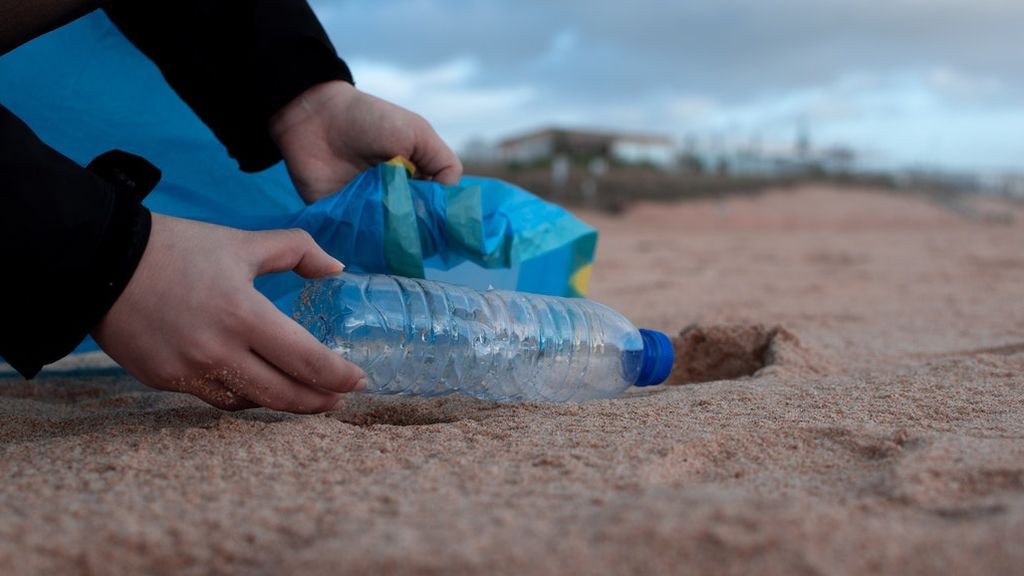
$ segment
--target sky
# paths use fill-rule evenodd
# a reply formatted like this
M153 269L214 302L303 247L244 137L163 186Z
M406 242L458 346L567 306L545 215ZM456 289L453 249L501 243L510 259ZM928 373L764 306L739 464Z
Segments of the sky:
M385 2L312 0L313 6L360 88L422 114L457 151L477 139L491 141L547 126L651 132L706 148L757 145L764 149L793 147L799 131L807 131L813 147L848 146L857 151L864 165L976 171L1024 171L1024 6L1023 0L635 0L543 1L397 0Z

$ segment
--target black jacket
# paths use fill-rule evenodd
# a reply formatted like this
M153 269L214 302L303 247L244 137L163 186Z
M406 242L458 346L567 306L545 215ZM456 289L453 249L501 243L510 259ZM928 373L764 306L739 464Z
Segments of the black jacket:
M119 151L103 154L85 169L40 141L28 126L3 107L0 93L0 265L4 271L0 284L0 356L26 377L33 377L42 366L68 354L96 325L127 285L146 247L150 229L150 213L139 203L159 179L159 171L142 159ZM115 0L106 5L106 13L124 34L160 68L168 82L214 132L244 171L259 171L281 159L267 129L270 117L307 88L327 80L353 81L305 0L256 0L234 1L198 0Z

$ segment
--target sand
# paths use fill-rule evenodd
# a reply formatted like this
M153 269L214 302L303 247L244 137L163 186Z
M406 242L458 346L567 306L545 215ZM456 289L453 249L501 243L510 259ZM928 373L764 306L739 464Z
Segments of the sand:
M591 293L641 324L677 334L677 354L692 363L673 377L682 384L634 391L622 399L574 405L503 405L456 398L429 400L352 397L345 407L326 415L296 416L260 410L226 414L185 396L147 390L123 375L52 375L27 383L12 375L0 379L0 572L6 574L231 574L685 573L689 574L1024 573L1024 209L994 200L941 205L916 196L810 187L718 202L636 206L620 218L584 213L603 233Z

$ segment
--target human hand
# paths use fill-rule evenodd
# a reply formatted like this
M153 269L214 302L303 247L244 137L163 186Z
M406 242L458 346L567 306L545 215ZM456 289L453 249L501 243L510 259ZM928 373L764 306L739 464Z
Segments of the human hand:
M417 114L362 92L346 82L336 81L315 85L288 104L270 120L270 132L284 158L293 182L301 197L308 203L337 192L361 171L397 156L403 156L412 162L423 177L447 184L457 184L462 174L462 165L458 158L436 133L427 121Z
M364 372L328 349L253 288L254 277L271 272L292 270L307 278L339 273L343 266L320 249L308 234L300 230L249 232L154 214L150 238L144 255L127 287L92 333L104 351L144 384L163 390L189 393L221 409L234 410L260 406L300 413L322 412L333 408L341 399L340 394L365 387Z

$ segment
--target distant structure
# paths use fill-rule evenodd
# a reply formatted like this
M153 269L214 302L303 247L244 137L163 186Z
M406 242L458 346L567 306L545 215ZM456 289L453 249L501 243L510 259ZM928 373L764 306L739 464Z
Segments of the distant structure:
M843 146L835 146L819 149L766 142L758 140L750 144L731 147L712 145L693 153L701 166L722 174L745 177L789 177L810 174L821 174L838 175L851 174L858 171L858 156L854 149Z
M1007 195L1015 198L1024 199L1024 173L1016 173L1012 174L1004 175L1001 192Z
M661 135L618 132L601 132L548 128L499 141L498 148L501 159L509 163L530 163L550 160L561 155L577 161L588 161L598 158L628 164L648 164L660 167L669 167L675 164L677 159L677 149L672 139Z
M464 146L460 152L460 158L465 162L473 164L493 164L499 162L501 158L500 152L496 145L480 137L472 137Z
M806 120L802 120L798 123L797 130L797 136L795 146L796 157L801 160L805 160L809 158L812 150L809 129Z

